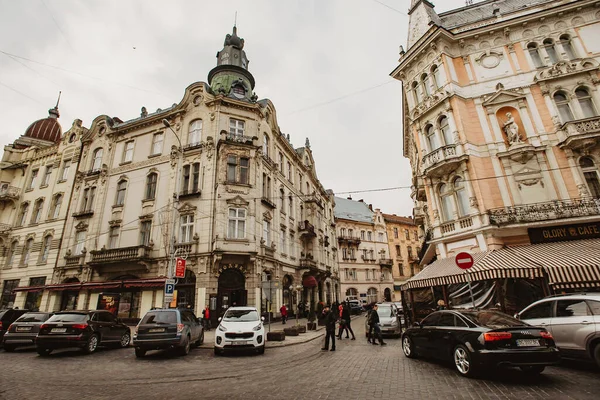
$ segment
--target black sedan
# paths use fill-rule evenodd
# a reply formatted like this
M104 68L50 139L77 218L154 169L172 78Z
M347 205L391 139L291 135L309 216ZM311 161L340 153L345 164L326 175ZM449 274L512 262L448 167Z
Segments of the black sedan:
M496 367L509 366L520 367L523 372L533 375L539 374L549 365L559 364L560 356L551 334L543 328L531 326L500 312L485 310L472 310L464 311L448 310L435 312L429 315L421 322L406 330L402 337L402 348L406 357L427 356L452 361L460 375L469 377Z
M53 315L52 313L40 312L27 312L21 316L14 322L9 327L3 338L3 347L6 352L13 352L17 347L33 346L41 325Z
M65 311L57 313L41 325L39 333L36 340L37 353L42 356L48 356L54 349L79 348L85 353L93 353L100 345L111 344L120 347L128 347L130 340L130 329L110 312L101 310L93 310L89 311Z

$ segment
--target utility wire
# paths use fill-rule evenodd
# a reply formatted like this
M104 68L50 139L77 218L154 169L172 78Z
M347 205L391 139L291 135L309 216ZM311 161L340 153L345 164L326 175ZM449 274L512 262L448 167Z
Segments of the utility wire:
M42 3L47 10L51 18L59 31L73 52L73 53L77 54L77 53L67 38L67 37L58 23L54 17L51 10L50 9L47 5L44 0L41 0Z
M15 92L33 101L41 105L43 105L42 103L35 99L5 84L1 82L0 81L0 85L5 87L10 90Z
M371 0L387 8L404 16L408 16L408 14L399 10L396 9L378 0Z
M19 64L25 68L28 69L33 72L39 76L40 76L52 83L56 85L56 86L60 86L60 85L31 67L21 61L13 56L6 56L8 57L15 62Z

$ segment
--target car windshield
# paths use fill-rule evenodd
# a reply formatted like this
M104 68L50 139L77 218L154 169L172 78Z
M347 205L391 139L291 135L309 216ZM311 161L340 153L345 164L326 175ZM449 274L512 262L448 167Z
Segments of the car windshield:
M257 321L259 320L257 310L239 310L241 309L234 310L228 309L223 318L224 321L235 322L242 322Z
M176 312L150 312L146 314L140 324L177 324L177 317Z
M87 320L89 315L85 314L73 313L71 314L57 314L51 317L47 322L82 322Z
M377 312L380 317L392 317L394 316L393 312L393 308L389 306L378 306L378 308Z
M2 318L6 312L7 311L0 311L0 318Z
M26 313L17 319L16 322L44 322L47 318L48 320L48 314L42 313Z
M462 312L461 314L477 325L486 327L494 329L511 327L522 326L526 325L525 323L514 318L510 316L499 312L493 311L481 311L477 312Z

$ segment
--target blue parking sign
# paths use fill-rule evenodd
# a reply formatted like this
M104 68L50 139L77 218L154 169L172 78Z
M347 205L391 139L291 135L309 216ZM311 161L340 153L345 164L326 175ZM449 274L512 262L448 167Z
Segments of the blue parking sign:
M165 297L166 300L170 299L172 300L174 294L175 286L175 280L173 279L167 279L165 282L165 287L164 291Z

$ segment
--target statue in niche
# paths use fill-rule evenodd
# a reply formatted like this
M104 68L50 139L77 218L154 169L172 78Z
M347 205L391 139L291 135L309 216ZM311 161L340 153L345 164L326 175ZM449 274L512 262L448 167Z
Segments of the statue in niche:
M503 129L506 134L511 145L514 144L518 144L522 142L522 140L519 134L519 128L512 115L509 111L506 115L507 119L503 125Z

